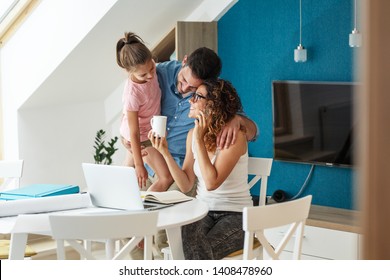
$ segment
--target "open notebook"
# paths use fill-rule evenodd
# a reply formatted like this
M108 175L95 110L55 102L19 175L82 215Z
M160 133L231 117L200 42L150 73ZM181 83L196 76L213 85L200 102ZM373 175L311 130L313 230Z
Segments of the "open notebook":
M97 164L83 163L82 166L88 190L91 197L92 204L97 207L109 208L127 210L154 210L170 206L173 204L163 204L144 202L141 195L138 185L135 169L131 167L120 166L116 166Z
M193 199L194 198L188 196L177 190L171 190L173 191L159 192L145 191L141 191L141 195L144 200L144 201L161 203L164 204L171 204L183 202L188 201Z

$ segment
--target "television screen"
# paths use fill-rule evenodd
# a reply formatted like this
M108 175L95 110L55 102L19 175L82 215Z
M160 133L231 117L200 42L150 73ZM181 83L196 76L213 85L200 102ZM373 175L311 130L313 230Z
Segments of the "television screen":
M273 88L274 146L274 158L280 160L329 165L353 166L353 97L357 84L346 82L317 82L295 81L272 81Z

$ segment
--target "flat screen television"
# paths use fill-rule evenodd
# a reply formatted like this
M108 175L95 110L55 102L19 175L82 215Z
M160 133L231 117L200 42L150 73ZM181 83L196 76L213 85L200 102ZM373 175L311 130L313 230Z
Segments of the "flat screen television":
M273 114L274 158L277 160L299 162L333 166L353 166L353 127L354 123L353 112L353 97L358 84L350 82L318 82L296 81L272 81L273 99Z

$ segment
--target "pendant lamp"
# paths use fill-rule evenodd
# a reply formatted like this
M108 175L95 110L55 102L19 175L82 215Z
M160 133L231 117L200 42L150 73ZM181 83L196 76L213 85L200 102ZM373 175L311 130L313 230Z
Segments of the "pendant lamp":
M361 34L357 28L357 5L356 0L354 2L354 28L350 34L349 35L349 43L350 47L360 47L362 43L362 36Z

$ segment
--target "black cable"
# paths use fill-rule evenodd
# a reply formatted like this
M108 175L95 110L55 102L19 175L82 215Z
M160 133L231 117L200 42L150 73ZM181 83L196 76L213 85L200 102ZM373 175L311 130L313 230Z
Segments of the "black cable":
M273 193L272 198L275 201L279 203L279 202L283 202L293 200L299 197L306 187L312 175L315 166L316 165L312 164L311 168L301 188L297 194L291 198L288 198L288 196L286 192L282 190L277 190Z

